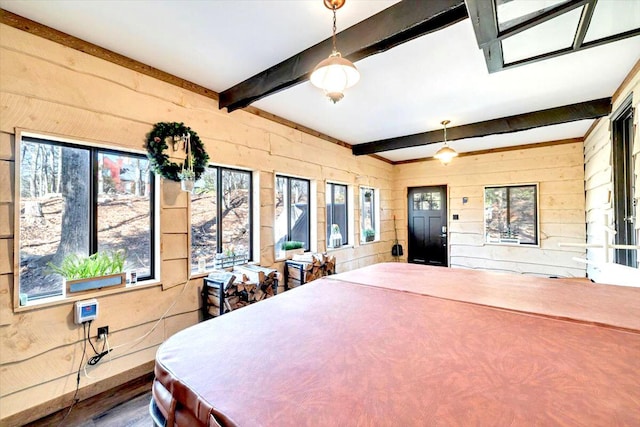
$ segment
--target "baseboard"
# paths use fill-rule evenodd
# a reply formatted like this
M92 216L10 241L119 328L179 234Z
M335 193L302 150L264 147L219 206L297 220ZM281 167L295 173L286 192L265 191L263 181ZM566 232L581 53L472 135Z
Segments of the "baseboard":
M74 407L64 423L68 425L75 425L102 413L113 407L145 392L150 390L153 377L154 360L104 380L79 389L78 394L79 402ZM33 407L0 420L0 426L4 427L28 425L34 427L58 425L67 412L73 398L74 392L70 392L59 397Z

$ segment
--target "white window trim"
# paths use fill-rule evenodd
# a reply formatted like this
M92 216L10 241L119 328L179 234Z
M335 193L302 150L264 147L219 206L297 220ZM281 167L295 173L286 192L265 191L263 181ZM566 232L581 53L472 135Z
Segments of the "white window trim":
M46 307L70 303L92 297L96 297L126 292L130 290L161 285L161 274L160 241L161 237L160 222L161 196L160 177L155 176L154 183L154 215L153 219L154 227L154 242L153 255L155 259L153 273L154 278L140 281L135 284L128 284L124 287L88 292L76 295L68 295L65 288L62 289L62 295L44 298L29 302L25 305L21 305L19 300L20 278L19 271L14 271L13 290L15 295L13 299L13 308L15 313ZM13 248L14 256L20 257L20 217L19 210L21 197L20 192L20 163L19 148L22 143L23 138L34 138L53 141L58 143L69 144L83 147L110 150L126 153L146 155L146 151L111 145L89 139L81 140L50 133L33 131L16 128L14 142L15 173L14 192L15 196L14 203L15 210L14 217L14 243Z

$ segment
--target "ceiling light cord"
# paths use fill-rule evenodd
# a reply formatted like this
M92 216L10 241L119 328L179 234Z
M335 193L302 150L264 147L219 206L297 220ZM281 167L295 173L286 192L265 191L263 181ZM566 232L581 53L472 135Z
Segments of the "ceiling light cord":
M332 8L333 14L333 25L332 42L333 46L332 47L332 54L335 55L339 52L337 52L336 41L337 24L336 17L336 11L337 9L335 4L334 3Z

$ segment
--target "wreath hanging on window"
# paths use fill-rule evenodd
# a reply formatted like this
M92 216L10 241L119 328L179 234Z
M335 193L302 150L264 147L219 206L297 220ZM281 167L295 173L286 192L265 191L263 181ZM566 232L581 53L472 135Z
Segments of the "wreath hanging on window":
M155 124L152 130L147 136L146 146L147 152L147 156L155 173L167 179L175 181L180 181L180 175L184 169L192 169L195 175L195 180L199 179L202 173L205 171L209 158L196 132L182 123L172 122L160 122ZM179 164L170 161L169 155L165 153L170 150L176 151L182 150L189 154L183 163Z

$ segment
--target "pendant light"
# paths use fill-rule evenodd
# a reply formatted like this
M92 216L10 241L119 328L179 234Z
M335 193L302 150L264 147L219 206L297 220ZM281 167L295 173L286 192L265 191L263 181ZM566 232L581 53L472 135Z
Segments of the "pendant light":
M344 97L343 91L348 88L354 85L358 82L360 75L354 64L341 56L336 47L336 10L342 7L346 0L323 0L325 6L333 11L333 33L332 37L333 49L331 55L319 63L314 69L309 79L313 85L323 90L328 98L335 104Z
M453 149L448 146L447 142L446 131L446 127L450 122L449 120L445 120L441 122L444 128L444 146L439 150L435 153L434 158L439 159L443 165L447 165L454 157L458 156L458 153Z

